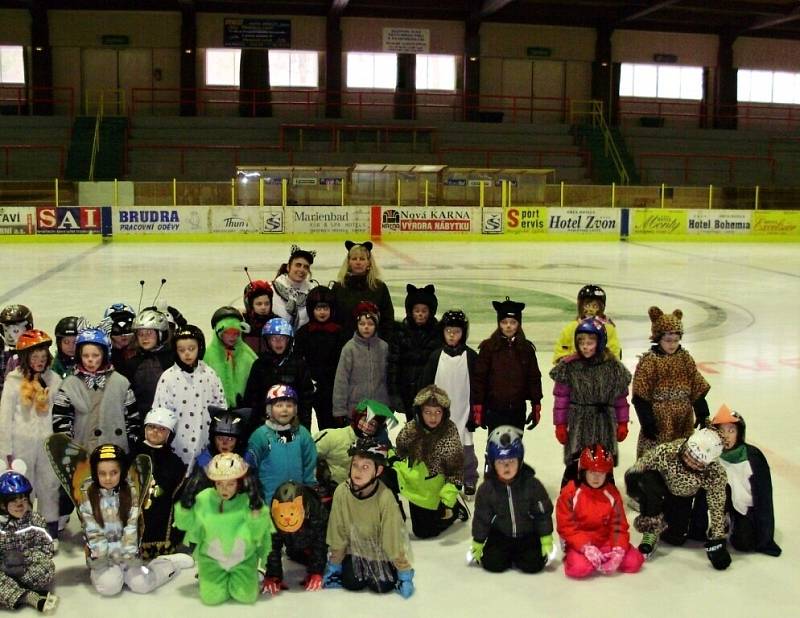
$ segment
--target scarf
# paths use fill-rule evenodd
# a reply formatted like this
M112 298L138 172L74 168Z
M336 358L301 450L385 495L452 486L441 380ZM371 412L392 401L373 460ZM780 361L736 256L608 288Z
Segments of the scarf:
M746 445L743 443L731 449L723 452L720 458L728 463L733 464L741 463L747 460L747 456Z

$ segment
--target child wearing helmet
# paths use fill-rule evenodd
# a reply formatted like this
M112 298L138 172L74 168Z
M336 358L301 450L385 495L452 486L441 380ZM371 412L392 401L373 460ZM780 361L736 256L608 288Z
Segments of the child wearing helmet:
M248 473L248 464L236 453L222 453L215 456L207 466L206 473L215 486L200 491L191 507L179 503L175 507L175 525L185 532L185 541L194 545L194 556L196 560L201 602L206 605L218 605L232 599L238 603L254 604L259 596L259 567L263 567L270 553L274 529L269 512L265 508L256 488Z
M338 426L333 418L332 407L333 393L336 371L342 349L350 336L336 321L335 310L335 296L330 288L320 285L310 291L306 301L309 321L296 332L295 350L305 361L315 386L313 405L316 416L318 429L322 430Z
M158 556L174 553L181 540L178 530L173 528L172 511L185 477L187 466L173 451L171 444L178 419L174 411L161 407L154 407L146 416L144 422L144 438L135 448L135 453L147 455L152 461L154 485L149 498L150 504L143 512L144 531L142 535L140 547L141 557L147 561Z
M274 292L273 301L273 311L276 316L284 318L297 330L310 321L306 305L308 293L319 284L311 278L311 266L316 255L315 251L305 250L296 245L292 245L288 261L280 266L276 277L271 284Z
M486 454L486 469L483 482L477 491L472 529L471 557L486 570L492 572L504 572L513 566L525 573L536 573L541 571L547 562L553 546L552 504L543 485L536 477L533 468L524 463L524 446L522 440L522 430L514 426L504 425L494 429L488 438Z
M614 322L605 314L606 304L606 294L603 288L594 284L586 284L579 290L577 298L577 317L564 326L554 346L552 361L554 365L564 358L576 353L575 340L576 327L583 321L590 318L595 318L604 325L607 335L607 346L614 358L621 359L622 352Z
M276 384L268 389L265 397L266 405L266 421L251 436L248 442L248 454L252 459L258 475L263 497L270 501L276 489L281 483L291 480L307 485L314 485L317 460L316 448L310 433L299 421L297 416L298 398L296 391L290 385Z
M471 426L487 427L489 432L501 425L512 425L522 429L533 429L540 420L542 395L541 376L536 355L536 348L526 337L522 329L522 313L526 304L513 301L506 297L504 301L493 301L498 327L491 336L479 344L479 352L471 387L472 414ZM531 409L526 418L526 400L530 401Z
M22 333L17 340L16 348L20 364L6 377L5 386L0 397L0 459L7 461L18 459L24 461L29 477L33 484L38 509L47 523L47 531L54 540L58 538L59 503L58 498L58 481L49 462L43 441L53 432L53 401L62 379L50 368L52 357L49 350L52 341L48 333L33 328Z
M406 287L407 292L405 306L406 317L393 326L390 342L388 365L388 384L393 407L404 412L409 421L414 418L413 399L421 387L432 382L420 382L423 372L430 356L439 346L441 332L435 315L438 307L438 301L433 283L419 288L409 283Z
M372 302L365 301L358 304L353 312L356 320L355 332L352 337L343 347L336 370L333 394L333 415L341 427L347 423L352 411L361 400L368 399L384 402L389 402L387 377L389 345L377 335L381 317L378 307Z
M578 467L578 479L569 481L562 489L556 505L557 530L565 546L564 570L566 575L573 578L584 578L596 571L608 575L618 571L625 573L637 573L644 562L644 556L630 544L627 521L621 496L611 477L614 461L613 454L601 444L595 444L584 448L580 455Z
M18 459L13 462L9 470L3 458L0 462L0 609L16 609L23 606L30 606L43 613L53 611L58 601L58 596L48 591L53 585L55 570L53 556L55 551L53 541L46 529L46 523L40 514L33 511L30 497L33 489L25 474L25 464Z
M563 445L563 458L565 466L562 487L570 480L577 480L577 460L585 447L601 443L616 461L618 456L617 443L623 441L628 434L629 408L627 397L631 376L629 372L607 346L606 325L596 318L589 318L580 322L575 329L575 345L576 353L565 357L551 369L550 376L554 381L554 397L553 420L557 440Z
M391 444L388 435L388 430L396 426L398 422L391 409L383 403L374 400L364 399L355 407L350 424L345 427L322 430L314 436L318 460L328 468L332 482L337 485L343 482L348 478L351 458L349 450L353 443L362 438L370 437L390 448Z
M298 395L298 415L300 423L307 429L311 427L314 386L306 362L294 348L294 329L288 321L280 317L271 319L265 326L261 334L267 341L267 348L252 365L245 390L244 400L254 411L256 423L261 424L265 419L265 405L264 394L274 384L285 384L291 386Z
M459 491L463 481L463 450L455 424L449 418L450 399L446 392L432 384L420 390L414 401L415 419L407 423L397 436L396 452L398 459L393 465L401 495L408 499L413 533L419 538L429 538L437 536L457 520L466 521L469 516L469 511L459 498Z
M211 319L211 324L214 334L203 359L219 377L223 387L227 406L231 408L242 405L244 400L245 390L252 365L257 358L256 354L242 339L242 334L249 332L249 326L238 309L230 306L225 306L216 310Z
M53 431L65 433L88 451L106 442L118 445L126 452L141 438L141 419L134 394L127 379L115 370L110 361L111 343L107 334L102 329L85 327L80 330L76 339L76 371L62 382L54 398L53 409Z
M172 557L160 556L144 566L139 551L142 500L147 497L148 488L138 486L137 477L129 472L131 460L122 448L113 444L101 444L90 454L89 461L91 474L81 487L81 496L78 510L86 544L86 560L93 588L102 596L115 596L126 586L136 594L146 594L172 579L180 568L189 568L191 559L177 555Z
M348 480L338 486L334 494L327 532L329 555L323 579L324 588L343 588L353 591L368 589L380 593L395 591L404 598L409 598L414 592L412 560L409 538L400 509L391 491L379 480L386 465L386 447L369 438L360 438L350 449L351 462Z
M659 308L653 305L648 312L651 323L651 349L641 356L634 373L632 387L632 402L641 425L637 446L637 457L641 457L648 450L659 444L689 437L695 429L704 427L709 416L709 411L706 399L710 386L697 368L694 359L680 344L683 335L682 312L679 308L667 315Z
M112 344L111 360L115 368L127 378L131 379L128 373L128 362L136 353L136 347L134 343L133 322L136 317L136 313L132 306L119 302L111 305L104 311L104 320L111 321L110 337Z
M173 364L173 355L169 345L170 335L170 322L166 313L153 308L148 308L141 311L134 320L132 326L135 335L136 353L127 363L127 371L136 400L140 415L143 417L152 407L156 389L160 378L164 371Z
M266 572L262 589L274 596L289 587L284 583L282 559L282 550L285 546L287 556L292 560L306 566L306 576L302 584L306 591L316 591L322 589L322 578L327 558L326 536L328 520L328 511L323 506L318 494L313 488L291 481L287 481L278 487L271 501L270 509L275 530L272 536L272 547L267 561Z
M250 280L243 292L244 318L249 327L249 331L242 334L243 341L258 355L266 350L266 342L261 335L262 330L266 323L275 316L272 302L274 294L271 284L265 280Z
M177 329L171 341L174 364L162 374L159 380L153 403L154 408L166 408L175 412L178 419L172 433L172 448L177 456L181 459L188 474L197 456L208 442L208 430L210 423L209 406L225 407L225 393L221 382L215 371L203 361L205 350L205 339L201 330L196 326L188 324Z
M421 376L421 384L436 384L449 394L451 401L451 420L456 424L464 451L464 492L468 499L475 495L478 480L478 461L475 453L473 436L474 430L469 422L471 411L471 382L477 360L477 353L467 345L469 330L469 321L462 310L449 310L443 314L440 324L441 329L439 340L442 345L431 354Z
M2 391L5 377L17 366L16 347L17 340L23 332L34 328L33 316L30 309L24 305L16 304L11 304L0 310L0 334L2 338L2 345L0 345L0 394Z
M731 559L726 547L726 528L725 513L727 474L718 460L723 450L722 438L715 429L705 428L695 432L688 438L660 444L647 451L625 474L627 493L640 503L640 513L634 521L635 528L644 535L638 549L647 558L652 555L660 538L672 545L683 545L687 539L693 499L703 489L707 499L710 524L705 545L706 553L715 570L724 570L730 565Z
M75 346L78 329L79 316L68 316L59 320L55 327L56 349L56 354L52 366L52 370L58 374L62 379L73 373L76 364L75 353Z

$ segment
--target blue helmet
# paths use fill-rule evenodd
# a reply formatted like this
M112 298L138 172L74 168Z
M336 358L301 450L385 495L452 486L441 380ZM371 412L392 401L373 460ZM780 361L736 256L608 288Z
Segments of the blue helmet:
M22 495L29 495L32 491L32 486L26 477L22 474L12 470L0 474L0 496L10 499L15 496Z
M76 338L76 356L77 354L77 350L81 345L89 343L97 345L104 349L107 355L111 353L111 349L112 345L109 337L103 330L96 328L88 328L79 332Z
M129 305L125 303L121 302L117 302L112 304L105 310L103 318L113 317L117 314L123 313L130 314L132 318L136 316L136 311Z
M597 348L594 356L602 355L607 343L607 334L605 326L602 321L596 318L588 318L581 321L575 329L575 347L577 351L577 338L579 334L590 334L597 336Z
M296 404L298 401L298 395L296 391L292 386L285 384L276 384L269 388L266 394L265 400L267 404L271 404L281 400L293 400Z
M283 318L277 317L269 320L262 329L262 336L283 335L290 337L294 337L294 330L290 323Z
M491 468L496 460L514 459L518 459L521 463L524 458L524 446L522 440L522 431L516 427L508 425L503 425L494 429L489 436L487 443L486 458L487 466Z

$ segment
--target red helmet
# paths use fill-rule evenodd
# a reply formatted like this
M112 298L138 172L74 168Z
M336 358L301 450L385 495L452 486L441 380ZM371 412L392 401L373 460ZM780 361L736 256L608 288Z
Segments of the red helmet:
M23 332L18 338L16 346L17 351L21 351L38 347L49 347L52 343L51 337L43 331L38 329L31 329Z
M579 463L579 469L584 470L597 472L610 473L614 465L613 455L609 452L600 444L584 448L580 456Z
M265 280L252 280L245 286L243 294L243 300L245 308L248 312L252 309L251 304L254 299L259 296L266 295L272 300L273 296L273 290L271 284Z

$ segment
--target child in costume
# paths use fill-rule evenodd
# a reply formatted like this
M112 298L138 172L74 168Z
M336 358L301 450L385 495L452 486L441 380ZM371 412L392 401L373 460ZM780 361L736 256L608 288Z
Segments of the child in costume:
M0 355L0 394L2 391L5 377L17 366L16 352L16 342L20 335L26 331L34 328L33 316L29 308L19 304L13 304L5 307L0 312L0 333L2 337L2 343Z
M471 382L477 360L477 353L466 344L468 336L469 322L462 310L450 310L444 313L440 322L441 329L440 338L441 346L431 354L422 374L421 384L436 384L448 393L451 400L450 417L457 427L464 452L464 490L467 497L474 496L478 480L478 461L474 450L473 430L468 428L471 411Z
M610 477L614 464L613 454L599 443L585 448L580 455L578 479L569 481L562 489L557 502L556 515L558 533L565 545L564 571L567 576L575 578L584 578L596 571L607 575L619 571L625 573L637 573L644 562L644 556L630 544L627 520L621 495Z
M127 371L136 400L140 416L143 417L152 407L156 389L161 376L173 363L173 354L169 344L170 340L170 321L167 314L154 308L146 308L139 313L134 320L132 326L136 343L136 354L127 361Z
M252 459L257 470L262 493L266 500L271 500L277 488L281 483L291 480L307 485L314 485L317 456L313 439L307 429L299 423L297 416L297 394L291 386L280 384L270 387L265 396L266 403L267 421L252 434L248 443L248 454Z
M114 370L110 362L111 344L109 337L104 331L96 328L85 328L80 330L76 339L76 355L77 361L75 373L64 380L54 398L53 407L53 431L66 433L85 449L90 452L103 443L114 443L127 452L141 437L141 420L133 392L127 379Z
M298 245L292 245L288 262L281 265L275 278L271 284L274 292L273 301L273 311L276 316L284 318L296 331L309 321L309 317L306 305L308 292L319 284L311 278L311 272L310 268L316 255L315 251L302 250Z
M536 477L533 468L524 463L524 446L522 442L522 429L506 425L495 428L488 438L486 454L486 470L483 482L477 491L472 529L471 557L486 570L492 572L503 572L514 566L525 573L538 573L544 568L553 549L552 504L543 485Z
M536 347L526 338L522 328L522 312L525 306L506 297L505 301L492 303L497 315L498 327L492 335L481 343L474 375L471 381L472 423L474 427L487 427L490 432L500 425L512 425L521 428L533 429L540 421L542 391L541 376L536 357ZM526 419L526 399L531 401L531 410Z
M198 454L208 442L208 430L210 423L209 406L225 407L225 394L221 381L215 372L202 360L205 353L205 339L201 330L192 324L177 329L172 341L174 364L162 374L157 387L153 403L154 407L166 408L177 413L177 422L172 432L172 448L177 456L181 459L187 472L190 471Z
M633 376L632 401L641 425L637 446L637 458L641 456L656 445L690 437L694 428L702 428L710 415L706 398L710 386L698 370L692 357L680 344L683 333L682 311L677 309L670 315L653 305L648 312L651 322L651 349L641 356Z
M377 309L377 315L381 315L381 321L378 327L378 336L385 341L390 341L392 327L394 323L394 310L390 293L387 286L381 279L381 274L373 253L373 243L369 241L358 243L349 240L344 243L347 253L338 273L337 279L332 288L336 299L335 312L343 327L345 333L355 332L358 318L353 312L362 301L372 302Z
M263 584L263 590L275 595L289 587L284 582L282 559L282 548L286 548L287 556L294 561L306 566L306 577L302 583L306 591L316 591L322 589L322 578L327 558L326 536L328 521L328 513L314 489L289 480L278 487L271 501L271 514L275 530L272 536L272 547L267 562L266 573Z
M618 456L617 443L623 441L628 434L629 408L627 397L631 375L607 346L606 327L598 318L589 318L580 322L575 330L575 347L577 353L562 358L560 362L551 369L550 376L554 381L554 400L553 419L557 439L564 447L564 462L566 467L562 481L562 487L570 480L577 480L578 459L583 449L594 444L602 444L616 461Z
M438 307L434 284L419 288L407 283L405 304L406 318L394 325L390 342L388 366L388 384L393 407L404 412L408 420L414 419L413 400L421 387L432 382L421 382L421 377L430 356L439 346L441 332L435 315Z
M76 365L75 352L76 336L77 338L79 317L75 316L69 316L61 319L55 326L56 350L56 355L52 365L51 369L63 379L72 374Z
M58 498L59 483L50 465L44 446L44 440L53 432L53 419L52 412L53 400L62 379L50 369L52 358L49 349L53 341L44 331L34 329L23 332L17 340L16 347L19 365L7 376L0 400L0 457L7 462L17 458L24 461L28 475L33 483L37 509L47 523L47 531L54 540L58 538L59 503Z
M370 437L390 448L387 430L397 425L398 421L389 407L382 403L368 399L364 399L355 407L350 424L346 427L325 430L318 433L314 437L317 452L318 462L325 465L329 471L331 480L337 485L343 482L348 478L351 458L349 451L351 446L360 438Z
M294 328L283 318L278 317L270 320L265 326L261 334L267 340L267 348L252 365L245 392L244 400L254 411L256 423L261 424L265 419L265 409L264 394L274 384L284 384L292 386L298 396L298 414L300 423L307 429L311 427L314 385L305 361L294 347Z
M394 590L406 599L414 593L412 560L409 539L400 510L392 493L379 479L386 464L386 447L369 438L361 438L350 449L351 459L349 479L335 490L327 531L329 555L323 579L324 588L343 588L356 591L368 588L373 591L383 593Z
M194 554L197 566L201 601L207 605L218 605L230 599L240 603L254 604L259 596L258 568L265 563L271 549L271 536L274 530L269 513L265 508L256 487L247 474L249 465L236 453L216 454L205 471L215 487L203 490L189 506L182 503L175 506L175 526L186 532L185 541L195 545Z
M6 469L5 459L0 462L0 609L15 609L25 606L30 606L43 613L48 613L55 609L59 598L49 591L53 585L55 570L53 559L55 544L45 528L46 524L41 515L33 511L30 496L33 489L25 474L25 464L18 460L13 462L11 469Z
M332 290L324 286L318 286L310 291L306 300L309 322L296 332L295 350L305 361L315 388L313 399L313 406L316 416L318 429L322 430L340 426L335 423L332 411L332 400L336 371L342 349L350 336L335 320L335 297Z
M723 404L710 422L721 434L723 441L723 451L719 462L726 471L729 490L729 496L726 502L726 510L730 523L730 542L735 549L745 552L758 552L775 557L780 556L782 551L774 540L775 527L770 467L760 448L746 442L746 426L744 417ZM704 500L695 505L695 511L699 511L703 520L707 520L707 509Z
M396 454L399 459L392 465L397 476L400 492L409 502L413 533L419 538L429 538L437 536L457 520L466 521L470 512L459 500L459 492L463 478L463 449L456 426L449 418L450 400L446 392L434 385L430 385L420 390L414 401L415 419L406 424L397 436Z
M579 289L577 300L577 318L565 325L555 345L552 361L555 366L562 358L575 354L576 350L575 343L575 329L583 321L589 318L594 318L598 320L604 325L607 335L607 346L614 358L621 359L621 348L614 322L605 314L606 304L606 293L600 285L588 284Z
M213 369L220 379L224 389L227 406L231 408L241 405L251 368L257 357L255 353L241 338L243 333L249 332L249 326L238 309L230 306L224 306L215 311L211 319L211 324L214 334L204 358L205 362Z
M333 414L343 426L347 421L352 411L361 400L368 399L385 402L389 400L387 381L388 357L388 343L376 335L381 319L378 307L370 302L362 302L357 305L354 311L357 326L354 335L344 346L337 367L333 393Z
M118 445L104 444L96 448L89 458L91 476L82 484L78 509L86 543L86 559L90 572L91 581L96 591L103 596L115 596L126 586L135 593L145 594L171 580L181 568L189 568L193 563L188 556L177 554L170 557L160 556L144 566L139 555L141 506L149 488L138 486L142 478L140 474L129 474L129 458Z
M710 524L705 545L707 556L716 570L724 570L731 564L731 558L726 547L725 510L727 475L718 459L722 452L722 439L715 429L705 428L695 432L688 438L660 444L647 451L624 475L628 494L640 503L640 513L634 521L636 529L643 534L639 550L647 559L652 555L660 538L673 545L682 545L687 539L693 499L701 489L707 496Z
M178 531L172 527L172 511L185 477L186 465L174 452L170 444L175 433L177 418L175 412L166 408L155 408L146 415L144 423L144 440L137 445L135 452L149 456L152 462L154 485L149 501L143 512L144 529L140 546L141 557L147 561L160 555L171 554L175 552L180 541Z
M243 292L243 301L245 310L244 317L249 327L249 331L242 334L242 339L258 356L266 350L266 340L261 336L262 330L266 323L275 316L272 309L273 291L271 284L265 280L250 280Z
M104 320L111 321L110 337L112 344L111 361L116 370L130 380L130 376L128 372L128 362L136 353L136 345L134 345L133 322L136 316L136 312L129 304L119 302L111 305L104 311Z

